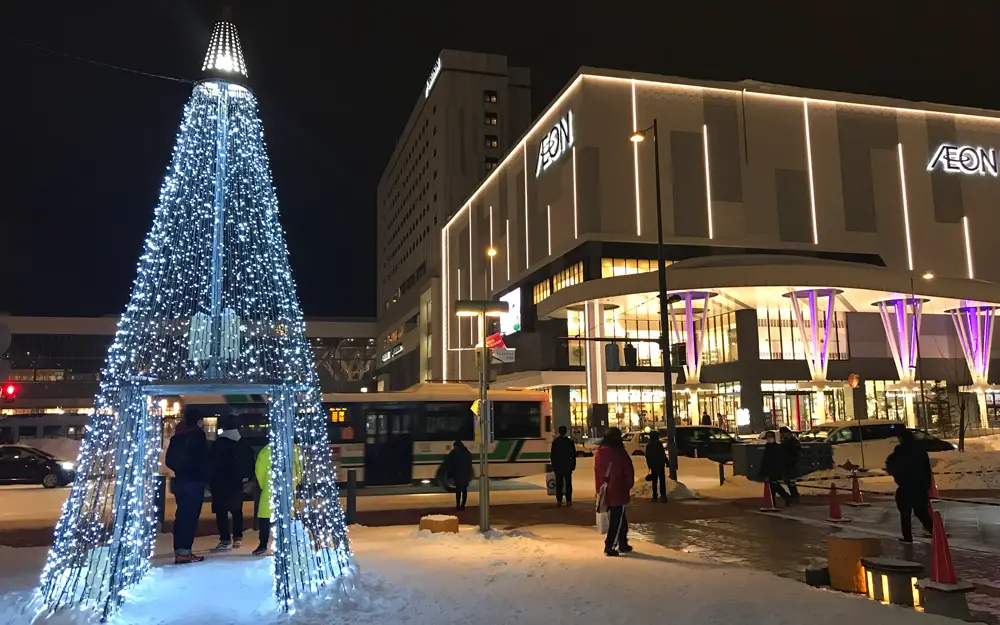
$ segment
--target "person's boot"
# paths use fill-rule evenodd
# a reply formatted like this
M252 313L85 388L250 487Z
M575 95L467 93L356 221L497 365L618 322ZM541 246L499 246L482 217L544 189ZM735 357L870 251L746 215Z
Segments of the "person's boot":
M203 556L199 556L192 553L187 553L185 554L175 554L175 564L184 564L204 561L205 558Z
M237 538L233 540L232 549L237 549L241 548L243 543L242 538Z
M256 549L253 550L252 555L257 556L261 556L267 554L268 548L267 550L267 545L259 545Z
M226 552L231 551L233 546L232 542L228 541L220 541L215 547L210 550L213 552Z
M604 552L605 555L609 557L617 557L620 555L618 551L614 549L608 549L606 548Z

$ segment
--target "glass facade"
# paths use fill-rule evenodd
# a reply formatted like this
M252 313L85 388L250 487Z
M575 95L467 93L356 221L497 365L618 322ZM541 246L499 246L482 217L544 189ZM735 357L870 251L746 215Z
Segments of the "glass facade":
M800 338L795 316L791 309L757 309L759 356L761 360L806 360L805 347ZM831 322L829 336L830 345L828 353L829 360L845 360L849 358L846 312L834 312L834 318ZM804 323L807 332L811 331L811 320L807 318ZM819 320L824 322L825 316Z
M551 295L551 285L549 279L546 279L535 285L533 289L533 301L536 305Z
M816 391L799 389L797 381L779 380L769 380L761 382L766 429L775 429L785 426L797 431L806 431L819 424L823 420ZM830 389L823 392L826 414L831 415L827 420L846 420L845 398L843 389Z
M557 273L552 279L552 292L558 291L569 286L584 282L584 271L582 262L579 262L570 267Z
M618 276L657 271L658 260L654 260L627 258L601 258L601 278L608 278ZM669 266L673 261L665 261L665 265Z

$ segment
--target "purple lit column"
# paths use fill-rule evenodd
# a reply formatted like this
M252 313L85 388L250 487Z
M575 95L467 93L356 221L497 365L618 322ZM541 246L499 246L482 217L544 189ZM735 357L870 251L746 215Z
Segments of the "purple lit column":
M827 288L793 291L785 295L791 299L791 306L800 339L803 344L807 362L813 382L826 383L829 357L829 343L830 327L834 319L834 306L839 290ZM816 406L817 420L822 423L832 420L826 408L825 385L816 391Z
M962 307L948 311L953 320L973 384L960 390L976 394L980 420L980 427L985 428L989 427L986 400L986 393L990 388L988 380L996 307L965 302Z
M889 346L900 381L897 388L904 393L905 410L909 427L917 427L914 399L917 353L917 344L924 300L907 296L876 302L875 304L879 309Z
M705 330L710 298L715 297L713 292L687 291L670 294L681 299L669 307L669 321L673 344L681 343L685 345L685 363L683 367L685 375L685 382L689 395L689 418L696 424L699 416L698 399L698 390L707 334Z

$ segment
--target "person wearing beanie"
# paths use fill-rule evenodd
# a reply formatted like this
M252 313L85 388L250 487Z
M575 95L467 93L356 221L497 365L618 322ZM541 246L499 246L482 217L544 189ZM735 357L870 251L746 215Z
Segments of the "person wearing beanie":
M210 449L212 510L215 515L220 539L213 551L222 552L242 547L244 524L243 513L243 485L252 477L254 461L253 451L246 442L242 440L239 428L240 420L237 415L229 414L220 419L220 433Z

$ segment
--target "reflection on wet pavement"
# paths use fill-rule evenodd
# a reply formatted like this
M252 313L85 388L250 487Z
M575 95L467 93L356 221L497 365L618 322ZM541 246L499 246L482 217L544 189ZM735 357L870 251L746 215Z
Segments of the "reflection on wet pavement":
M771 572L782 577L804 581L804 568L814 561L826 558L826 539L841 528L811 524L759 514L750 513L746 515L721 518L633 524L630 529L640 537L675 550L696 554L709 561L739 565ZM996 554L953 549L953 561L960 578L977 583L977 590L969 595L969 602L977 617L986 622L1000 624L1000 575L995 564ZM918 542L912 545L904 545L892 538L884 538L882 542L884 554L930 565L929 543ZM897 520L894 516L884 528L895 529Z

